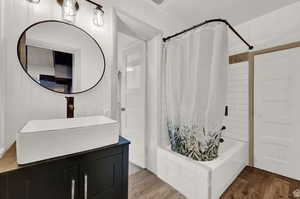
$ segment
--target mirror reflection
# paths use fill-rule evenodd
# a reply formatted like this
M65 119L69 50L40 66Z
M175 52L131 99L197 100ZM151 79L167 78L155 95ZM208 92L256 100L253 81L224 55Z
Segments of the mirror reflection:
M88 90L97 85L102 79L105 69L105 59L101 48L95 40L88 34L84 31L73 25L57 21L48 21L38 23L28 28L20 37L18 45L18 55L20 63L27 74L36 82L40 85L50 90L61 93L68 94L80 93Z

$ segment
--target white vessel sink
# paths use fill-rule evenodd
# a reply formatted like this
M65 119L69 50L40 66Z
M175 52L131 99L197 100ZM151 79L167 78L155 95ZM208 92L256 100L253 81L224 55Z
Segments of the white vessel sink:
M57 157L80 152L98 148L118 143L119 139L119 126L118 122L102 116L92 116L94 117L89 117L66 119L40 120L29 121L22 130L17 135L17 163L21 165Z

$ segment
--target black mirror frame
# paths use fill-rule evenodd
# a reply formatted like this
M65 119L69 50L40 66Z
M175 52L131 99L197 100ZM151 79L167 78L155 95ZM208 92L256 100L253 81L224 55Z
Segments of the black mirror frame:
M48 90L57 93L67 95L74 95L84 93L91 90L97 86L102 80L104 76L106 69L106 61L104 53L101 47L95 38L94 38L88 33L83 29L77 26L63 21L55 20L43 20L45 21L40 21L31 25L24 30L21 34L18 40L17 47L17 54L19 62L21 66L24 71L30 78L32 80L40 86L47 89ZM103 72L100 78L95 85L85 90L79 92L69 93L65 93L56 91L46 87L47 86L44 86L38 82L27 72L22 64L21 59L19 52L19 47L21 40L22 36L31 28L39 24L46 23L48 22L54 23L52 22L54 22L63 24L71 26L76 28L80 30L93 40L96 43L100 50L103 60L104 65Z

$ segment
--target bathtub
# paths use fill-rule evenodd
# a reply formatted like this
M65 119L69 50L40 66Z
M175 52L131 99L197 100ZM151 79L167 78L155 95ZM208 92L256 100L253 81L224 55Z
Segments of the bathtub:
M160 147L158 150L157 163L157 176L172 186L189 199L218 199L222 194L231 184L248 163L248 143L239 141L225 137L225 142L221 144L220 148L219 157L215 160L207 162L198 162L172 151L170 146L164 148Z

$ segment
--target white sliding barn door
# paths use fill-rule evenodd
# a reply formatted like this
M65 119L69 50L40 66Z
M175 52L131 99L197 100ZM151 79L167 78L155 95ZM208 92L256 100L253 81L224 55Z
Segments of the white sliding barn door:
M146 166L146 145L145 141L146 125L145 121L146 113L146 45L144 41L139 41L123 51L123 63L121 67L122 76L121 79L121 103L122 109L121 116L122 136L130 140L131 142L129 153L129 158L130 162L140 167L145 168Z
M287 50L279 51L255 56L255 65L254 108L255 121L254 130L254 161L255 167L259 168L288 177L300 180L300 47Z

